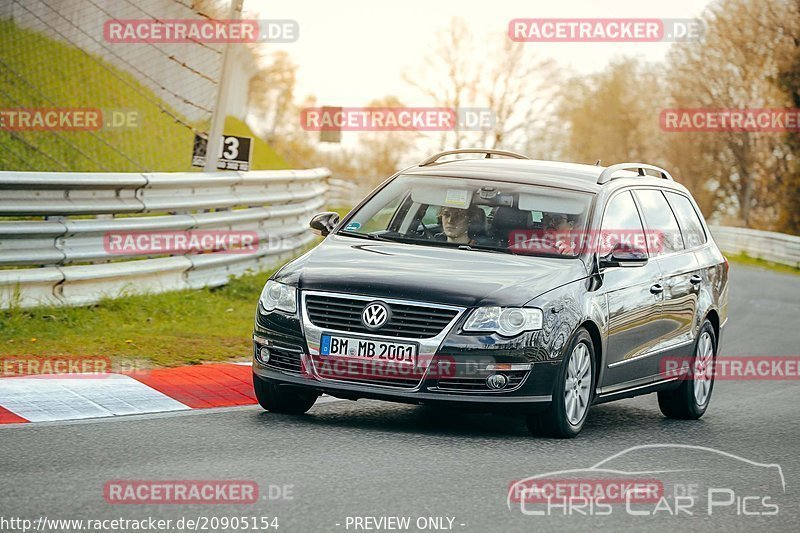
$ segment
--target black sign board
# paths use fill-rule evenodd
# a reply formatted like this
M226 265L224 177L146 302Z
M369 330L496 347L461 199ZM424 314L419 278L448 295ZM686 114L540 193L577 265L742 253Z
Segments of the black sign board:
M246 171L250 170L250 164L252 149L252 138L227 135L223 135L216 167L220 170L235 170ZM205 167L207 146L207 136L204 134L195 134L192 157L192 166L201 167Z

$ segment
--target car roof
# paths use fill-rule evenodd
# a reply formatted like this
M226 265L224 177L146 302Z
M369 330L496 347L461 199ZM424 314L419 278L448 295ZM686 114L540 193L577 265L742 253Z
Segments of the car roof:
M592 193L633 185L646 185L664 187L686 192L684 187L671 180L649 176L640 176L634 172L623 170L615 173L615 178L601 185L596 183L600 175L607 167L583 164L539 160L488 158L472 158L447 161L421 166L414 166L404 170L399 174L408 175L482 179L556 187Z

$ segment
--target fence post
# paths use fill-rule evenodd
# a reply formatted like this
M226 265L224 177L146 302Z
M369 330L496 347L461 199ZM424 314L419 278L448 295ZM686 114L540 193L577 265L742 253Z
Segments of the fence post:
M219 81L217 96L207 143L206 158L203 172L216 172L218 155L220 149L227 109L227 103L231 77L231 47L234 43L228 42L224 44L221 73ZM240 20L243 0L231 0L231 6L229 20Z

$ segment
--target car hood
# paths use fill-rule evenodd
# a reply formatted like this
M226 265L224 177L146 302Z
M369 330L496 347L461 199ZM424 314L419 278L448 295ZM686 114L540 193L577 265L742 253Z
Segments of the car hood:
M274 277L278 281L295 286L302 290L318 290L387 298L408 299L469 307L487 305L522 305L538 295L565 284L586 277L588 272L580 259L532 257L401 243L379 242L335 235L331 235L316 248L282 268Z

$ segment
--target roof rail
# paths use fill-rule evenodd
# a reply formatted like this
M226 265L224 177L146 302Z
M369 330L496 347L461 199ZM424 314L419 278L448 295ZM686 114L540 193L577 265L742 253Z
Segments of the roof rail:
M656 166L640 163L619 163L610 166L604 169L597 180L597 184L603 184L613 179L615 179L614 174L621 170L637 170L639 176L646 176L648 170L658 173L660 178L674 181L673 177L664 169Z
M475 154L485 154L485 158L490 158L493 156L502 156L517 159L530 159L526 156L518 153L508 151L476 148L467 148L463 149L458 149L440 152L423 160L418 166L427 166L433 164L441 158L449 155L474 153Z

